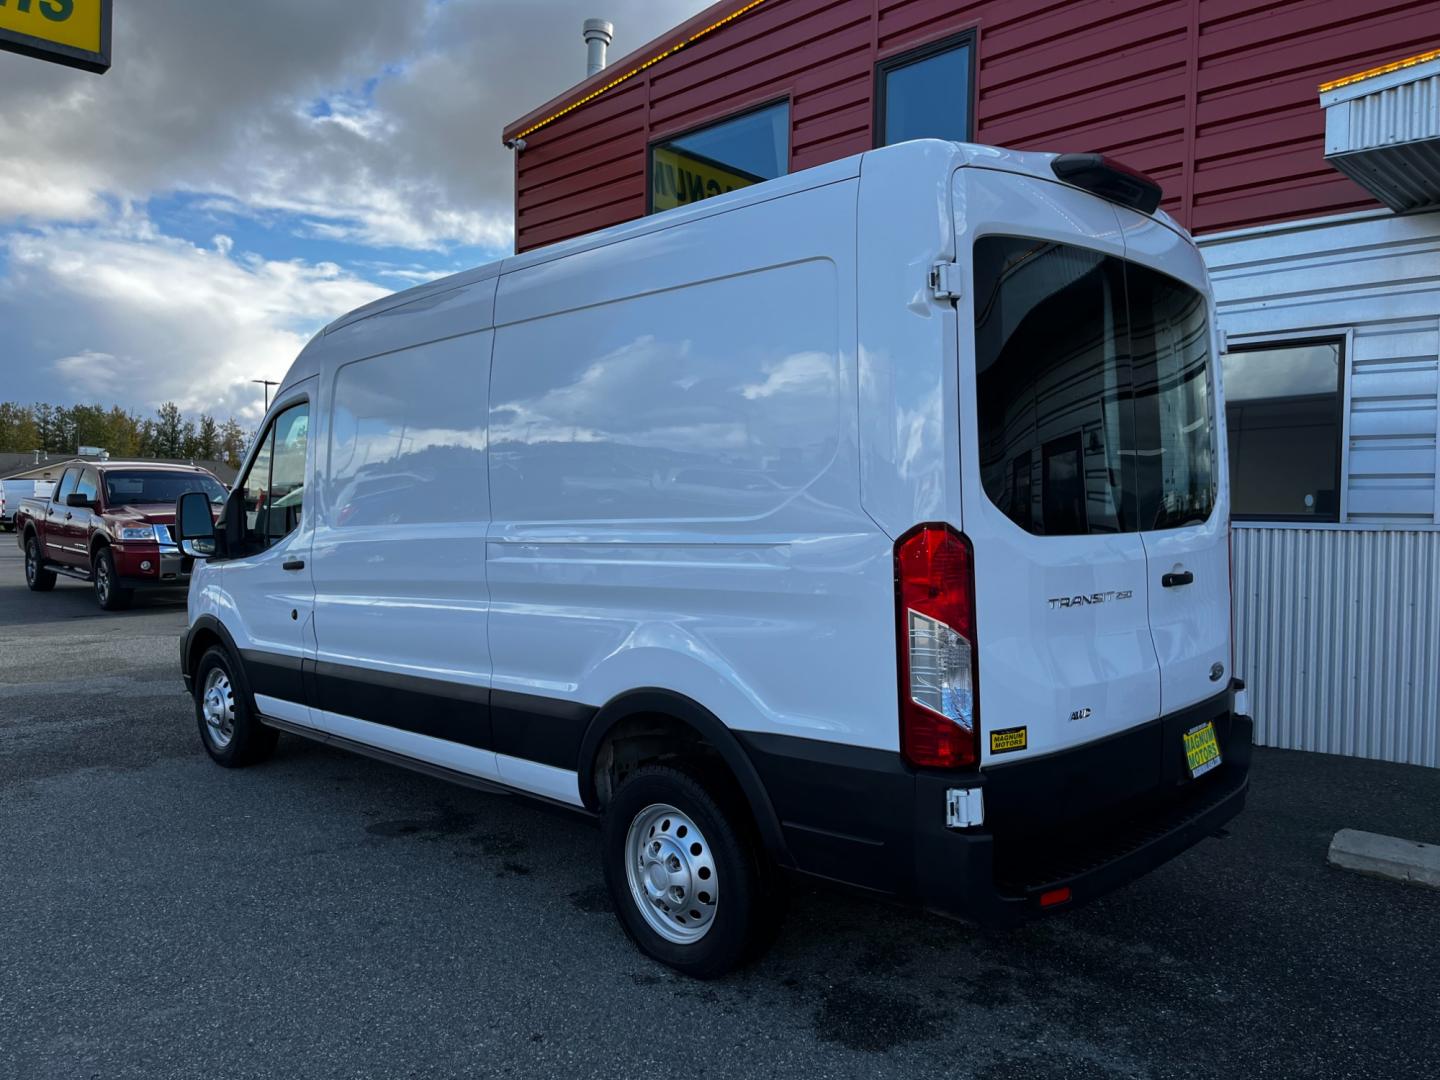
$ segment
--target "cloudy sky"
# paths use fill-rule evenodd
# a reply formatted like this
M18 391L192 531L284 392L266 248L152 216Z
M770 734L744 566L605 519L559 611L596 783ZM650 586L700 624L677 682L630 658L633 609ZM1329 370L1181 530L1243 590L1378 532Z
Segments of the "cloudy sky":
M278 379L311 334L340 313L387 292L483 262L512 250L512 163L498 136L503 125L584 77L583 20L598 15L616 22L615 59L705 7L704 0L178 0L123 0L115 5L113 70L101 77L0 52L0 400L115 403L149 413L160 400L254 421L261 410L257 377Z

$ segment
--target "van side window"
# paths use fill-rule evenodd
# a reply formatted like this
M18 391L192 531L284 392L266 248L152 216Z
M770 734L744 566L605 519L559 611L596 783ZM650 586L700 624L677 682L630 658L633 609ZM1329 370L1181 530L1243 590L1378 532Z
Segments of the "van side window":
M263 436L249 470L236 486L242 491L242 505L245 518L244 535L247 549L261 540L260 516L267 502L271 458L273 453L274 429L272 425Z
M305 462L308 439L308 403L300 403L279 414L263 434L249 470L237 484L245 517L244 546L248 554L262 550L294 529L300 523L304 491Z
M274 426L274 440L266 531L266 541L272 543L286 536L299 525L302 517L308 437L308 403L301 403L279 415Z

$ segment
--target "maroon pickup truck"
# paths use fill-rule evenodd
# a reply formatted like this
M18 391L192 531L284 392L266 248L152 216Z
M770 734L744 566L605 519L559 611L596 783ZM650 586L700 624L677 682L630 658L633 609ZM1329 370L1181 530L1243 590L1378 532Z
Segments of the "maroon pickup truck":
M192 560L182 554L173 537L174 506L181 493L203 490L218 510L226 498L226 489L211 473L199 467L141 462L105 461L68 466L48 499L24 499L15 519L17 538L25 556L26 582L33 592L52 590L59 574L93 583L97 601L104 610L120 610L130 605L136 587L182 588L188 585Z

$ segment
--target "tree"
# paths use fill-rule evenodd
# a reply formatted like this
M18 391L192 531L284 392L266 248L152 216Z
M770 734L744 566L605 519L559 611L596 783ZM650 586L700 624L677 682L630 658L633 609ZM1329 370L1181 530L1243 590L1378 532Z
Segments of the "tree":
M152 451L156 457L181 458L186 451L187 429L193 439L193 424L185 419L178 406L173 402L165 402L158 408L153 430L153 444Z
M117 406L112 406L107 416L108 430L108 442L104 444L114 457L133 457L140 453L140 418Z
M36 448L46 451L62 449L58 441L60 435L55 407L47 403L37 403L31 411L36 433Z
M24 453L41 447L32 409L17 402L0 403L0 452Z
M75 405L67 411L70 430L67 449L76 449L80 446L93 446L113 450L111 432L110 415L99 405Z
M219 434L220 444L219 457L232 468L238 469L249 444L250 436L244 427L233 416L221 426Z
M202 414L199 419L194 439L194 445L189 455L195 458L209 461L218 459L220 451L220 427L210 414Z

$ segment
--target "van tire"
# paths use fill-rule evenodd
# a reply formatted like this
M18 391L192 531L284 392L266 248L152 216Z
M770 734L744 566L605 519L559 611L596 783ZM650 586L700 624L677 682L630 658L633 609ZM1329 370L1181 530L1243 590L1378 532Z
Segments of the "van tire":
M120 588L112 552L108 547L101 546L95 552L92 558L92 580L97 602L104 611L116 611L129 609L133 601L133 590Z
M764 853L743 800L723 778L655 764L639 768L625 779L605 809L602 827L602 863L607 887L622 927L643 952L682 973L701 979L719 977L761 954L773 941L784 905L779 872ZM704 907L699 897L707 896L701 880L714 881L714 907L702 936L687 943L666 937L650 923L657 918L672 934L694 932L688 927L677 930L670 920L692 922L684 914L659 912L661 902L646 894L646 874L638 869L644 846L642 838L634 888L628 871L634 825L674 847L677 829L690 842L679 854L698 848L697 857L713 864L687 861L679 871L691 893L677 908ZM665 809L674 809L704 840L694 844L686 825L673 823ZM651 901L652 916L646 917L641 896Z
M212 760L225 768L238 768L260 763L272 755L278 739L278 731L262 723L251 708L248 690L237 665L226 648L220 645L213 645L202 655L193 680L193 693L197 723L202 743Z
M57 580L55 572L45 568L38 539L35 535L27 536L25 547L25 570L27 587L32 592L47 592L53 589Z

